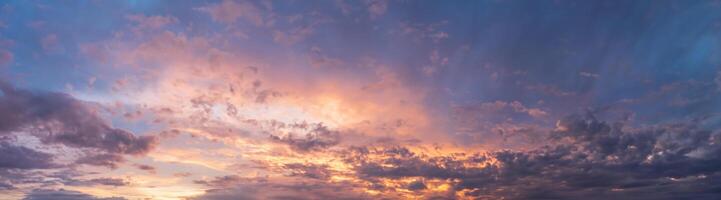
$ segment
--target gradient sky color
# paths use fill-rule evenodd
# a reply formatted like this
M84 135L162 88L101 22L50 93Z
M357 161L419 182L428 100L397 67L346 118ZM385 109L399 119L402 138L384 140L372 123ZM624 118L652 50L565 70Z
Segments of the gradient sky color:
M721 199L721 1L588 1L552 0L414 1L395 0L319 1L167 1L145 0L112 1L0 1L0 199L160 200L317 199Z

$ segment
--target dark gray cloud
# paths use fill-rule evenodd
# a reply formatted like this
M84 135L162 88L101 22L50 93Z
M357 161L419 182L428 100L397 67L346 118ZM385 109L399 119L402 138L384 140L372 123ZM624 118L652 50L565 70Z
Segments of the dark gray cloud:
M74 148L99 150L106 153L100 156L97 151L92 151L91 157L78 159L78 163L100 165L115 167L114 162L122 161L121 155L126 154L135 155L144 154L154 147L157 138L150 136L137 136L130 132L112 127L98 115L97 111L88 103L77 100L67 94L51 92L36 92L14 88L14 86L4 82L0 82L0 124L0 134L7 134L28 133L40 139L43 144L59 144ZM48 162L52 160L52 156L22 147L11 147L3 144L2 151L14 151L18 153L12 155L28 161L34 161L38 162L37 166L49 167ZM19 167L30 167L30 165L12 161ZM9 155L3 155L3 159Z
M37 189L27 194L23 200L125 200L125 198L118 197L102 198L97 197L79 192L61 189L57 190Z
M464 155L430 156L421 154L417 154L404 147L368 148L370 147L356 147L343 152L344 161L354 165L356 172L359 177L371 180L377 177L393 178L416 177L421 177L443 179L460 178L484 175L488 168L475 168L467 167L463 164L477 163L478 164L485 163L489 158L484 154Z
M130 154L143 154L150 150L156 142L155 138L151 136L137 136L127 131L110 127L108 123L98 116L97 111L93 110L87 103L77 100L67 94L51 92L35 92L18 89L7 83L0 81L0 90L2 94L0 98L0 133L8 134L17 131L31 131L46 144L62 144L70 147L85 148L93 148L105 151L109 153Z
M65 181L64 183L65 185L78 186L94 186L98 185L113 186L125 186L129 184L128 182L123 179L115 178L94 178L96 179L82 180L74 180Z
M419 180L420 181L416 181L412 182L406 186L407 188L408 189L414 191L418 190L422 190L427 189L427 187L423 181Z
M569 116L559 120L556 130L550 133L549 145L531 151L519 151L505 150L473 155L428 156L414 153L404 147L380 148L364 147L352 148L343 153L346 162L353 165L358 176L374 183L379 178L395 179L417 177L429 179L460 180L454 189L479 198L530 199L715 199L721 197L721 164L721 134L704 129L701 121L683 121L636 128L627 126L620 122L611 124L599 120L591 114ZM472 167L492 160L498 164L484 167ZM421 183L415 183L406 187L422 191Z
M0 169L0 185L2 185L1 189L15 189L19 188L18 185L25 184L34 184L46 186L49 185L53 185L55 180L54 179L55 177L50 174L44 172L40 170L13 169L12 169Z
M59 166L53 162L53 156L47 153L41 152L22 146L17 146L10 144L7 142L0 142L0 168L9 169L44 169L51 168Z
M125 160L123 156L122 155L114 154L96 154L94 155L90 155L83 157L79 158L76 162L78 164L85 164L90 165L103 166L111 168L117 168L118 163L124 162Z
M151 173L155 173L156 168L152 166L149 165L139 164L134 165L139 169L142 170L147 171Z
M11 189L24 188L20 185L32 185L32 189L54 188L60 186L82 186L86 187L101 186L127 186L129 182L119 178L92 178L94 179L81 178L84 176L93 175L97 175L99 172L93 172L79 171L73 168L67 168L58 171L56 170L38 170L16 169L0 169L0 189Z
M309 151L322 150L340 143L341 137L338 131L328 129L327 127L321 124L304 124L295 128L305 131L304 135L298 137L291 133L287 135L283 136L271 135L270 138L274 141L286 144L296 151L305 152Z

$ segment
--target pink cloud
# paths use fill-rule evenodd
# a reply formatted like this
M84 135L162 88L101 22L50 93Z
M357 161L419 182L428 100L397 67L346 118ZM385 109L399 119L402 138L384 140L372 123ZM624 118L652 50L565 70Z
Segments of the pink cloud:
M8 65L13 62L14 58L14 56L12 52L6 50L0 49L0 66L4 66Z

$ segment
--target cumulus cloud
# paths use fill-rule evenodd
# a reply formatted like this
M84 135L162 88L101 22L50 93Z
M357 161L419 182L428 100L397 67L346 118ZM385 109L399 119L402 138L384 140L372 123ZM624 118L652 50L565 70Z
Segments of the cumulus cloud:
M36 137L44 144L60 144L71 148L90 149L98 150L107 154L118 156L124 154L137 155L144 154L154 147L157 138L150 136L137 136L130 132L112 127L98 115L97 111L92 108L89 104L75 99L67 94L51 92L36 92L18 89L7 83L1 82L0 87L1 94L0 99L0 134L19 134L28 133ZM19 152L28 153L42 157L43 153L30 153L30 151L14 148ZM84 162L81 157L81 162L88 163L98 163L98 160L88 160ZM117 161L121 159L113 159Z
M53 163L53 155L46 153L37 151L33 149L22 146L17 146L10 144L7 142L0 142L0 168L11 169L39 169L52 168L58 166L57 164Z
M338 131L331 130L327 127L320 124L311 125L307 124L303 124L299 126L297 130L305 131L304 135L296 136L297 133L291 132L284 135L271 135L270 138L274 141L282 143L289 145L293 149L302 152L312 151L319 150L323 150L327 148L335 145L339 143L341 139L340 134Z

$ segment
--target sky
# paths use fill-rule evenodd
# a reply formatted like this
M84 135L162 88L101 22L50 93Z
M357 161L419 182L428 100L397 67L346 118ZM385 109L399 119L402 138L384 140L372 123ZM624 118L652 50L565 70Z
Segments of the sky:
M721 199L721 1L659 1L485 0L472 1L342 0L180 1L132 0L28 1L0 1L0 199L123 200L400 199Z

